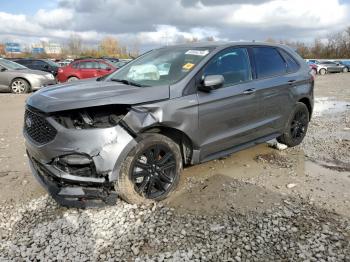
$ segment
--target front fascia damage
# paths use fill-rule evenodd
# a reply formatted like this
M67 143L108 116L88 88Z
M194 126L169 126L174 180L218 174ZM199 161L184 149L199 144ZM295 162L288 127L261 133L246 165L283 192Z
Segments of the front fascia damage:
M161 101L150 104L130 106L126 105L108 106L64 111L51 113L46 119L57 131L55 139L47 144L37 146L25 132L27 149L30 159L39 161L43 169L63 181L58 189L51 186L51 194L61 195L65 198L79 196L82 200L89 189L86 185L105 189L111 193L114 189L113 184L116 180L123 162L130 151L137 143L143 131L153 127L166 126L194 134L197 129L198 123L196 117L187 117L197 115L196 96L189 96L176 99L171 103L167 101ZM73 175L60 166L55 165L55 159L73 154L84 155L92 158L96 174L91 176ZM62 205L82 207L90 206L87 202L76 204L68 203L56 198ZM32 163L33 173L38 173L38 168ZM48 185L44 186L48 189Z

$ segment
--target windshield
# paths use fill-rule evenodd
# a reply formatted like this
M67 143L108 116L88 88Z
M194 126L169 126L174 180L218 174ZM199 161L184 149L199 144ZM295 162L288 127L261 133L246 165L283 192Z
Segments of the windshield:
M48 60L45 60L48 64L54 67L59 67L59 64L56 63L51 60L47 59Z
M105 81L119 81L128 84L132 84L140 86L149 86L170 85L177 82L183 78L202 60L212 51L212 48L199 48L179 47L177 48L165 48L154 50L129 63L116 72L111 74Z
M13 70L19 70L26 69L28 68L15 62L4 59L0 59L0 65L8 69Z

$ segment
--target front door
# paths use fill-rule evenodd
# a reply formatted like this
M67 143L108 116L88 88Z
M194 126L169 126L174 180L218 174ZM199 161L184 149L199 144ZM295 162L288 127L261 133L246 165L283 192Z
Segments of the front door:
M260 122L263 117L263 112L260 108L260 93L259 89L252 80L252 73L248 53L246 49L237 47L223 50L213 57L212 59L202 71L202 77L209 75L223 75L225 80L224 87L207 93L198 90L199 114L199 129L201 145L201 160L217 152L231 148L234 146L243 144L253 139L258 134L261 124Z

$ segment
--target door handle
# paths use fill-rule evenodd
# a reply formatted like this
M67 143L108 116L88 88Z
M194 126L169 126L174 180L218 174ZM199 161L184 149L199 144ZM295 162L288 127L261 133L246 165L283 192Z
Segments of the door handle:
M288 84L291 85L292 85L297 81L295 80L288 80Z
M256 91L253 87L252 89L248 89L244 91L243 90L243 94L248 95L255 93Z

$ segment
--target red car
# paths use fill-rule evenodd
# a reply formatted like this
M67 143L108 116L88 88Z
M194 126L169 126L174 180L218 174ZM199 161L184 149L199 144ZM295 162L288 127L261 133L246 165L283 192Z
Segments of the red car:
M59 82L73 81L81 79L92 78L99 77L110 73L118 69L114 65L104 60L100 59L83 59L74 61L67 66L58 69L57 78Z

